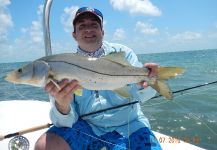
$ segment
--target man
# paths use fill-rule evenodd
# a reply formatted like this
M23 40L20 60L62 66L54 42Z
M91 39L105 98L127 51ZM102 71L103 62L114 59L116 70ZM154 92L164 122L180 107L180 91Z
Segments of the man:
M80 88L79 84L76 80L70 81L66 79L59 82L60 90L51 82L46 85L45 89L50 95L54 97L50 114L51 120L55 126L49 129L46 134L44 134L40 137L35 146L35 149L39 150L44 149L57 150L55 149L64 150L72 149L81 150L96 150L104 148L109 149L161 149L159 144L154 135L149 128L150 126L147 119L142 112L139 104L136 104L119 108L88 116L81 118L81 115L107 108L116 106L132 101L138 100L139 96L138 91L147 87L147 83L135 84L130 85L130 92L132 96L128 99L124 98L112 91L96 91L84 89L82 96L75 96L73 92ZM137 57L133 51L127 47L119 44L109 43L103 41L104 32L103 27L103 15L99 10L87 7L82 7L77 11L73 21L74 31L72 35L78 44L77 54L84 55L90 57L100 57L108 54L114 52L124 51L126 55L125 56L131 65L141 67L143 66L138 60ZM144 65L150 69L150 76L155 76L158 65L150 63Z

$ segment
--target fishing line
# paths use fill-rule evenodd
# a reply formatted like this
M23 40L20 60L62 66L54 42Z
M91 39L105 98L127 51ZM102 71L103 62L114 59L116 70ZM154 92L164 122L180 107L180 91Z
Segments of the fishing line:
M205 127L206 125L206 127L210 132L216 136L217 134L210 126L209 128L209 125L202 120L199 116L194 113L188 111L190 110L187 109L183 106L175 101L171 101L172 102L181 108L181 109L187 111L185 112L190 112L188 114L188 116L194 120L199 120ZM194 94L195 94L207 91L211 89L213 89L217 87L212 87L210 88L211 87L207 88L204 90L205 89L201 90L198 90L194 92L187 93L181 94L183 95L176 96L176 98L183 96L189 95L193 93ZM165 102L157 103L159 104L149 105L143 105L144 107L151 106L157 106L155 105L166 103L170 101L163 101ZM192 88L187 88L190 89Z
M13 84L15 90L20 97L25 99L26 97L20 93L16 87L16 86L17 85Z
M183 89L171 92L173 93L173 94L182 92L186 91L197 88L209 85L217 83L217 81L212 81L214 82L206 82L206 83L195 86ZM154 98L162 97L162 95L157 95L159 96L156 96L150 99L156 99Z
M163 104L170 102L171 101L161 101L163 102L159 102L154 104L144 105L142 103L141 107L149 107Z
M122 104L117 106L111 107L104 109L100 110L85 114L84 114L79 117L83 117L81 118L96 114L104 112L110 110L112 110L127 106L132 105L138 103L140 103L140 101L136 100L138 101L134 101L129 103ZM191 87L175 91L172 92L173 94L182 92L187 91L193 89L195 89L201 87L206 86L217 83L217 81L213 81L213 82L206 83ZM155 96L150 99L151 101L151 99L155 99L163 96L161 95L157 95L159 96Z
M88 116L90 115L99 113L114 109L115 109L126 106L131 105L138 103L139 103L139 101L135 101L133 102L121 105L114 107L109 108L102 110L101 110L87 114L82 115L83 117ZM201 119L200 118L200 117L193 113L189 113L189 117L195 120L200 120L207 128L212 134L217 135L217 133L211 128ZM181 90L174 91L173 94L176 93L178 93L186 91L193 89L194 89L205 86L217 83L217 81L213 81L215 82L206 83L192 87L183 89ZM171 101L187 112L190 112L180 104L179 104L174 101ZM184 95L188 95L192 94L192 92L188 93L182 93L182 95L177 96L179 97ZM129 122L129 113L128 116L128 137L129 137L129 127L130 129ZM155 99L163 96L159 95L157 96L156 96L150 99ZM166 101L156 104L155 105L166 103L170 102L169 101ZM205 90L198 90L200 91L193 92L194 94ZM129 138L128 138L128 143L130 147L130 142ZM205 89L208 90L215 88L215 87L211 88ZM154 106L153 104L152 106Z
M183 106L175 101L171 101L187 112L189 112L188 116L193 119L196 120L197 120L201 121L203 125L205 125L210 132L216 136L217 134L211 127L209 127L207 123L204 123L206 122L202 120L199 116L194 113L188 111L188 109L185 109L187 108ZM194 94L199 93L212 89L217 88L215 87L211 87L213 88L209 88L204 90L200 90L196 92L194 92ZM189 95L193 93L187 93L189 94L185 94L185 95Z
M18 95L19 96L24 99L31 99L33 98L29 98L24 95L20 92L19 91L16 87L16 85L17 84L13 83L13 86L15 90ZM36 99L40 99L41 97L34 95L33 99L36 100ZM8 94L12 94L10 93L8 92Z
M195 94L202 92L204 92L215 88L217 87L208 87L210 88L203 89L199 89L196 91L188 93L184 92L186 93L181 93L181 95L176 95L175 97L176 99L183 96ZM145 105L143 104L140 106L144 107L148 107L164 104L169 102L171 101L162 101L157 103ZM157 96L156 98L158 98ZM173 101L175 101L174 99Z
M176 99L171 102L175 102L176 100L176 103L178 98L183 96L195 94L203 92L216 88L217 87L211 87L213 88L208 87L210 88L206 88L205 90L198 90L194 92L187 93L180 95L176 96ZM163 101L158 103L147 105L141 105L142 108L147 107L152 107L163 104L170 102L171 101ZM197 119L196 117L195 121ZM179 105L181 105L180 103ZM193 117L193 115L191 116ZM191 118L193 119L195 118ZM147 112L146 113L147 115Z
M134 108L130 109L130 112L128 114L128 126L127 124L128 128L128 143L129 149L131 147L130 138L130 116L133 111L131 110ZM133 106L132 105L132 107L133 107Z
M201 118L194 113L190 112L189 114L189 118L190 117L195 120L197 120L197 119L203 123L210 131L210 132L216 136L217 134L214 130L207 125L202 119L199 119ZM174 100L173 103L174 103L181 108L186 111L189 112L188 109L187 109L180 104L175 102Z
M118 105L118 106L105 109L90 113L82 115L81 116L81 117L85 117L91 115L104 112L110 110L115 109L126 106L134 104L139 103L139 101L135 101L133 102L121 105ZM196 120L200 120L210 131L211 132L215 135L217 135L214 130L209 127L202 119L195 114L193 113L189 113L189 115L192 119ZM212 84L217 83L217 81L212 82L203 84L188 88L176 91L175 91L172 93L177 93L193 89L205 86ZM181 108L185 110L187 111L185 112L190 112L180 104L179 104L174 101L171 102L175 103L177 105ZM129 118L130 114L128 114L128 137L129 137L129 129L130 131ZM179 97L184 95L188 95L192 94L192 92L190 93L185 93L177 97ZM150 99L155 99L161 97L161 95L157 96L156 96ZM165 102L158 103L160 104L167 103L171 101L163 101ZM201 91L194 92L194 94L200 92L205 90L199 90ZM128 143L130 147L130 142L129 138L128 138ZM213 88L205 89L208 90L215 88L214 86ZM101 140L102 141L108 143L109 143L109 142ZM93 137L90 135L89 135L89 136ZM113 142L112 144L114 145ZM154 106L153 104L152 106Z
M118 146L118 147L124 149L128 149L124 147L123 147L120 145L112 143L113 142L106 141L102 139L101 139L89 134L79 130L80 129L73 128L72 129L85 135L100 141L111 145Z
M44 36L45 50L46 56L47 56L52 54L51 44L50 33L49 23L50 9L52 4L52 0L46 0L45 3L44 9L43 12L43 30ZM119 146L121 145L116 145L120 147L120 148L124 148L124 149L126 148ZM101 139L97 139L102 141L104 140ZM106 141L105 141L103 142L110 143ZM91 135L86 134L86 135L91 136ZM113 143L110 144L114 145ZM93 138L95 138L94 136Z
M126 106L134 104L139 103L139 101L135 101L133 102L121 105L115 107L109 108L102 110L96 111L98 112L94 112L87 114L82 115L79 117L85 117L90 115L99 113L114 109L115 109ZM212 129L201 119L197 115L193 113L189 113L190 118L194 119L195 120L199 120L209 129L212 134L217 135L217 133ZM174 93L177 93L190 90L193 89L205 86L217 83L217 81L212 82L203 84L188 88L176 91L172 92ZM106 141L103 140L92 136L93 135L88 135L88 134L78 130L78 131L91 137L106 143L114 145L116 144ZM16 87L15 83L14 86L14 87L19 96L25 98L25 96L24 96L20 93ZM187 110L188 113L189 111L180 104L176 103L175 101L171 101L177 105L181 108L185 110ZM155 99L163 96L159 95L157 96L156 96L150 99ZM184 95L188 95L193 93L192 92L190 93L184 93ZM169 102L170 101L165 101L161 103L160 104ZM215 88L214 86L213 88L205 89L208 90ZM121 145L117 145L117 146L118 146L125 149L126 148L119 146ZM129 132L129 125L128 126L128 134ZM177 97L183 96L183 92L182 95L181 95ZM197 93L201 91L197 91L196 93ZM128 122L129 124L129 119L128 118ZM155 105L157 105L156 103ZM153 106L152 104L151 106ZM129 144L130 146L130 143Z
M198 93L202 94L200 93L203 92L213 89L217 88L215 87L211 87L204 89L200 89L194 92L186 93L184 93L181 95L176 96L176 98L178 98L182 96L190 95L194 94L194 95Z

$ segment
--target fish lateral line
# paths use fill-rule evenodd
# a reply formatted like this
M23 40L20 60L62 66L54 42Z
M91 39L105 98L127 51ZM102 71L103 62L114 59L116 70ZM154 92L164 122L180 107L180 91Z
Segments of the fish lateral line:
M46 61L47 63L51 62L49 63L64 63L75 66L82 69L87 70L91 72L103 75L112 76L130 76L128 77L133 76L143 76L143 77L147 75L120 75L122 74L115 75L104 73L89 69L76 64L71 63L64 61Z

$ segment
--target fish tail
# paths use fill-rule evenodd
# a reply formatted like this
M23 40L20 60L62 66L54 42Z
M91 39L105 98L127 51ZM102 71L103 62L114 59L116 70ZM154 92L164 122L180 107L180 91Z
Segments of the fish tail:
M150 85L151 87L155 89L158 93L166 98L166 99L171 100L173 97L172 90L171 92L170 88L166 82L162 80L156 80L156 82L154 84Z
M175 67L159 67L157 73L157 78L154 83L153 83L149 85L153 88L163 96L167 99L170 100L173 98L173 94L171 90L170 89L170 88L166 82L166 80L171 79L169 78L173 78L180 74L184 73L184 69L183 68Z

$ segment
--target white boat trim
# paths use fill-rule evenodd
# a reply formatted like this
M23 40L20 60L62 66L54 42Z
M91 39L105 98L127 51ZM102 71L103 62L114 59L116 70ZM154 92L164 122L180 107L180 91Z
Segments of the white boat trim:
M49 123L51 123L49 116L50 105L49 102L46 102L34 100L8 100L6 101L0 101L0 136L2 135L6 135L10 133L18 132L18 131ZM177 142L177 140L171 141L172 137L166 135L155 131L153 131L157 139L164 139L159 143L161 143L161 147L165 150L184 150L182 149L189 150L204 150L204 149L194 145L187 143L183 141ZM34 149L34 145L37 140L41 134L42 134L48 129L44 129L42 130L41 130L25 134L24 136L29 140L30 144L30 150ZM7 139L5 139L1 141L0 142L0 150L7 150L8 148L8 144L11 138Z

